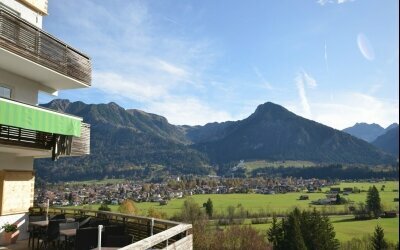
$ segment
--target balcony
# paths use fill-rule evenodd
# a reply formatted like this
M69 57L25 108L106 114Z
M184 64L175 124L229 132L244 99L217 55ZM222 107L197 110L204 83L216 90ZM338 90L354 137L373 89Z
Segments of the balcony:
M91 85L91 61L89 57L59 40L28 22L0 8L0 68L1 68L29 79L34 80L54 90L78 88L87 87Z
M51 156L56 157L65 155L76 156L90 154L90 125L83 123L82 118L40 107L19 102L4 98L0 98L0 152L12 153L18 156L50 157ZM54 148L57 143L58 150L54 153Z
M192 225L167 220L157 219L147 217L130 215L118 213L92 210L68 208L49 208L49 215L64 214L66 218L70 218L73 220L79 218L88 217L96 221L107 221L108 224L114 226L123 226L125 229L125 234L133 236L133 243L119 249L127 250L164 249L189 250L193 249L193 244ZM45 214L44 209L42 208L34 208L30 213L39 214Z

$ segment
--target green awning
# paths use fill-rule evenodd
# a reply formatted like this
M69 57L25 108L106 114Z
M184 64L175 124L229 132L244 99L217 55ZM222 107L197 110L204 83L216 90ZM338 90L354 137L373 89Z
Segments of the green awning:
M75 117L60 113L48 110L38 107L16 102L8 99L4 99L0 98L0 124L33 130L57 134L64 135L70 135L80 137L81 131L81 118Z

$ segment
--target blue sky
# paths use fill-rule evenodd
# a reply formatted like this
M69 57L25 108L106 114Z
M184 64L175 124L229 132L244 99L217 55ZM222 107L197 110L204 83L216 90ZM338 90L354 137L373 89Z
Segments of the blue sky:
M171 123L195 125L210 122L243 119L252 113L258 105L269 101L279 104L300 115L339 129L350 126L357 122L379 123L382 127L398 121L399 107L399 2L395 0L300 0L254 1L225 0L181 1L176 0L150 1L115 0L111 1L83 0L51 1L49 3L49 14L44 21L45 30L91 56L93 65L93 81L90 89L60 91L59 97L89 103L102 103L115 102L125 108L135 108L165 116ZM40 95L40 102L46 102L55 97Z

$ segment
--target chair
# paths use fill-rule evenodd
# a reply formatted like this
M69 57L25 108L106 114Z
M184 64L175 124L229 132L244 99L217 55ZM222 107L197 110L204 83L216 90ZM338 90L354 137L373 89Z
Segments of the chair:
M88 227L90 228L81 228L77 229L77 231L75 239L75 249L78 250L86 250L96 248L98 243L98 228L94 228Z
M54 216L49 219L51 220L55 220L66 219L65 214L58 214L54 215Z
M89 227L98 227L99 225L108 226L109 224L109 220L107 219L100 219L92 218L89 222Z
M108 226L104 226L103 232L102 243L105 244L106 244L106 240L108 236L120 236L125 235L125 231L126 227L123 225L110 225Z
M65 223L60 223L59 225L59 229L61 233L61 230L70 229L78 229L79 227L79 222L67 222ZM67 238L67 236L63 237L65 238L60 237L59 240L58 245L64 245L66 249L67 247L72 245L71 238Z
M107 237L106 235L106 240L104 246L105 247L123 247L128 245L132 243L133 241L133 236L127 235L108 235Z
M79 224L79 228L89 227L89 222L91 219L90 217L86 217L88 218L84 218L83 220L78 220Z
M41 243L39 247L45 247L46 250L51 242L52 243L55 248L55 243L59 238L59 225L61 221L59 220L50 220L46 231L39 236L39 241L41 241Z
M42 229L34 227L28 224L28 229L29 235L28 242L28 246L30 246L32 239L32 244L33 244L32 248L34 248L34 239L40 235ZM32 216L33 215L29 216L29 222L43 221L46 220L46 216L44 215L40 215Z

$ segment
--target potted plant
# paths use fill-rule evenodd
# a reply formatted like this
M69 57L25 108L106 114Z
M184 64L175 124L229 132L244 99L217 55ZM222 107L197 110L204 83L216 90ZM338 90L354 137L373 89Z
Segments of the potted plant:
M13 244L17 241L19 234L18 228L16 224L5 223L1 228L4 229L4 234L3 232L4 238L3 243L8 245L9 244Z

